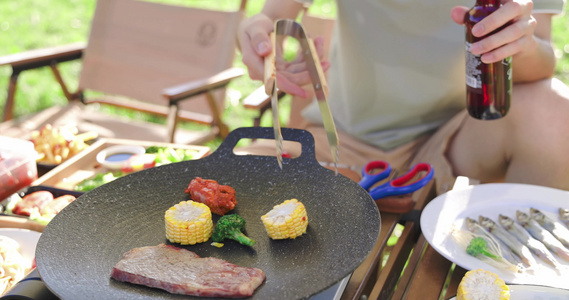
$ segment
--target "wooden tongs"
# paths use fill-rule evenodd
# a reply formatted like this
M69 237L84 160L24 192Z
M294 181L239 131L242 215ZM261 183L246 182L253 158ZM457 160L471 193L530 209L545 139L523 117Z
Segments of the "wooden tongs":
M338 172L337 164L338 160L338 147L339 141L336 128L334 122L327 100L328 92L328 87L313 40L307 36L301 24L289 19L278 19L274 25L274 30L270 36L272 44L272 53L265 57L264 64L265 69L264 76L264 83L266 95L271 95L271 102L273 118L274 136L275 134L277 160L280 168L282 169L282 139L281 128L278 111L278 103L276 77L276 57L277 45L281 45L285 37L289 36L297 39L302 51L309 75L311 79L321 114L324 127L327 134L334 165L336 176Z

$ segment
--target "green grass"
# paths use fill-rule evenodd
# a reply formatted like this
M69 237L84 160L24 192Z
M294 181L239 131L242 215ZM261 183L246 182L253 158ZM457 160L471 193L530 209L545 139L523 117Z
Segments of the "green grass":
M32 49L54 46L81 41L86 41L95 6L96 0L51 0L47 1L27 0L2 0L0 6L0 56L12 54ZM56 104L63 104L67 101L48 67L24 72L20 76L16 98L15 116L20 116L38 111ZM232 96L226 104L225 117L231 129L251 125L256 112L245 109L239 101L261 84L245 76L230 84L230 92ZM555 75L569 85L569 13L555 18L553 33L558 61ZM188 5L209 8L234 9L238 7L240 0L154 0L152 1L181 5ZM81 65L79 61L63 63L60 68L64 78L70 87L76 87ZM334 16L336 7L333 0L316 0L309 12L326 16ZM0 66L0 88L6 89L11 71L10 66ZM251 15L260 11L264 0L248 0L247 15ZM6 99L6 92L0 92L0 110L3 110ZM288 99L283 102L282 116L286 116ZM263 125L271 126L270 116L264 116ZM234 66L244 67L238 54ZM150 118L141 114L140 118ZM163 122L162 118L153 120ZM569 12L569 4L565 10Z
M565 14L561 16L558 16L553 19L552 29L553 41L556 51L557 63L555 76L569 85L569 5L565 5Z

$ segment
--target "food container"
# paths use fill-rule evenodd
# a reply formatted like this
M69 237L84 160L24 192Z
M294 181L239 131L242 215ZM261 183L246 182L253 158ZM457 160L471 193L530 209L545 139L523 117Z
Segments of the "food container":
M101 138L94 143L88 148L83 151L42 176L34 182L34 185L50 186L66 190L78 190L77 185L86 180L95 178L99 175L104 176L115 171L110 170L97 161L97 155L104 150L117 145L135 145L144 147L146 149L150 147L170 147L176 149L190 150L194 154L192 159L199 159L209 154L211 149L207 146L195 145L187 145L156 142L106 138Z
M2 136L0 136L0 201L23 188L30 185L37 178L36 153L33 143L25 140Z
M4 200L0 202L0 228L8 227L9 228L20 228L29 229L41 232L45 229L45 227L62 208L66 206L64 203L73 199L71 196L77 198L83 194L82 192L66 190L47 186L41 186L33 185L22 189L17 193L13 194ZM37 203L36 207L37 211L28 216L21 211L13 211L19 202L29 195L39 191L52 193L53 199L46 203ZM44 197L38 197L34 199L41 199ZM58 197L64 197L65 201Z

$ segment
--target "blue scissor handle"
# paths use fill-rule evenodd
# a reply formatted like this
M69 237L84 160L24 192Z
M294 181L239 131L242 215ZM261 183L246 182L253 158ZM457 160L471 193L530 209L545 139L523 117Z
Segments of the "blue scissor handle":
M432 178L434 174L432 166L426 163L418 163L407 173L401 176L369 191L370 194L374 200L377 200L388 196L409 194L425 186ZM413 180L419 172L426 172L419 180ZM412 183L408 183L412 181Z
M376 161L372 161L366 164L362 169L362 178L359 183L365 190L369 190L373 185L389 176L392 170L391 166L387 162L378 160ZM372 173L373 170L384 170L379 173Z

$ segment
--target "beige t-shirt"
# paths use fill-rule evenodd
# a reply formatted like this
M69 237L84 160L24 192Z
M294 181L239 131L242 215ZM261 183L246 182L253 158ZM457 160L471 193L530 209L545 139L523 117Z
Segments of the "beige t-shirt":
M335 31L330 53L331 68L328 72L329 102L337 127L362 140L386 150L396 147L421 135L435 130L466 106L465 72L464 27L454 23L450 17L451 8L458 5L470 7L474 5L475 0L337 0L338 10ZM564 0L534 0L534 12L558 14L563 12ZM318 106L313 104L303 111L303 116L312 123L322 123Z

